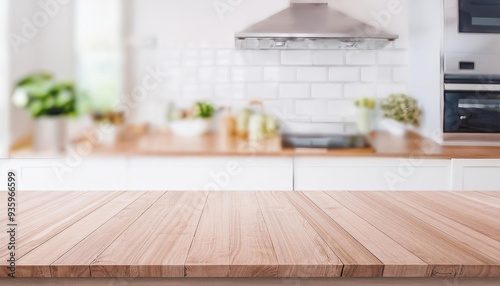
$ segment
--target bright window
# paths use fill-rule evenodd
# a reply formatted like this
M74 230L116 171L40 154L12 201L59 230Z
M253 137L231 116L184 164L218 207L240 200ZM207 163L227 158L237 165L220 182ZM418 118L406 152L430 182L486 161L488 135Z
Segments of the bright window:
M122 0L77 0L75 5L76 23L76 47L77 69L77 84L79 88L83 93L85 97L82 107L86 111L101 110L109 110L116 102L122 98L123 92L123 59L124 55L123 51L122 26Z

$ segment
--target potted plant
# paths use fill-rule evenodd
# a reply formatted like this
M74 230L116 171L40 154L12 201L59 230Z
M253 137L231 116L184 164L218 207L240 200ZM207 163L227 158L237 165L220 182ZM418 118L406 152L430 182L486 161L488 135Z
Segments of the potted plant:
M47 73L41 73L28 76L19 81L16 85L12 97L12 102L15 107L26 109L35 120L34 143L34 147L36 151L51 150L55 150L59 151L64 149L65 139L65 118L71 116L75 116L77 112L77 99L74 84L69 81L55 81L52 75Z
M213 105L207 102L199 101L194 104L190 109L174 109L169 112L170 125L169 123L170 130L175 134L182 136L200 136L207 133L209 131L211 123L211 119L215 112Z
M375 100L371 98L362 98L355 101L356 111L356 121L358 130L361 134L365 135L369 134L372 130L374 115L374 111L376 104Z
M385 119L382 123L386 130L387 130L393 134L401 136L405 134L408 129L418 127L420 126L421 110L416 100L405 94L393 94L384 100L381 106Z

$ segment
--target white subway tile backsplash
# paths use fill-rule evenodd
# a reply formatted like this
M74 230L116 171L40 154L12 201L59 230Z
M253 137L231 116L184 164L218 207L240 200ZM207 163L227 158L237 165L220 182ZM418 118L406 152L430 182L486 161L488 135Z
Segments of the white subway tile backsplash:
M250 98L273 98L277 97L278 89L278 84L253 84L253 83L247 85L247 92L246 96Z
M344 122L344 117L335 115L331 115L329 116L313 116L311 119L312 122L327 123L339 123Z
M308 115L313 116L324 115L328 114L328 107L325 100L297 100L295 104L295 110L296 114L301 115Z
M279 65L279 51L265 50L251 50L253 51L248 51L250 55L250 62L248 62L252 65L261 66L268 66Z
M200 60L200 65L205 66L213 66L215 61L214 56L214 51L210 50L204 50L199 53Z
M406 67L394 67L393 70L393 81L396 82L407 82L408 80L408 68Z
M234 50L233 52L232 61L232 65L237 66L242 66L249 65L250 63L250 58L251 56L250 51L242 50Z
M214 94L216 98L225 99L229 99L236 98L236 99L245 97L245 92L246 92L244 84L216 84Z
M220 50L215 53L215 61L216 65L223 66L229 66L233 64L233 56L235 56L234 51L232 50Z
M333 67L329 69L329 80L332 81L342 82L357 81L359 80L359 68L355 67Z
M280 84L279 89L279 97L284 98L306 98L310 96L310 85L308 84Z
M311 65L312 63L312 52L308 50L300 50L298 51L282 51L281 54L281 64L284 65Z
M262 79L262 68L260 67L235 67L237 68L232 68L232 80L235 82L254 82L261 81Z
M230 77L229 68L227 67L201 67L198 72L199 80L199 82L204 83L225 83L230 81Z
M194 47L184 50L173 48L166 50L141 50L137 58L138 64L138 80L145 73L146 67L160 64L161 70L169 73L168 78L153 95L164 100L173 100L177 102L191 102L197 99L211 99L217 105L245 106L251 98L259 99L263 102L265 111L278 117L287 130L292 132L339 133L352 131L354 125L349 123L355 119L354 99L361 97L385 97L392 93L407 92L408 71L407 62L407 51L392 46L380 51L324 51L302 50L298 51L240 50L216 50L209 48Z
M352 51L347 51L346 54L346 64L349 65L375 65L377 60L376 55L377 55L375 51L361 50L354 50Z
M329 100L327 104L327 108L329 116L333 116L348 117L353 116L355 109L354 101L352 100Z
M371 84L359 84L355 83L357 84L345 84L344 87L344 97L349 98L371 97L374 97L376 89L375 90L375 85Z
M230 71L229 67L216 67L214 71L214 81L217 83L225 83L230 81Z
M406 65L408 62L408 52L406 51L379 51L378 54L378 63L381 65Z
M200 65L199 51L197 50L187 50L183 52L182 57L182 65L185 66L196 66Z
M296 75L296 69L292 67L265 67L264 70L264 80L267 81L272 81L283 82L294 81L296 78L295 73Z
M203 67L199 69L199 82L204 83L210 83L214 82L214 68L212 67Z
M182 53L178 50L167 50L162 53L159 57L161 62L161 66L166 68L171 67L176 67L181 65L182 59Z
M279 99L281 100L265 100L263 103L264 109L266 113L275 116L279 121L285 120L290 116L296 115L295 114L295 101L293 100Z
M391 82L392 80L392 68L390 67L380 67L376 66L378 67L365 67L361 68L361 81L368 82Z
M297 69L297 80L300 81L307 81L311 82L318 81L326 81L327 79L327 75L328 71L327 68L319 67L300 67L298 68Z
M377 86L377 97L380 98L384 98L394 93L407 93L407 85L405 84L380 84L378 85Z
M213 93L213 90L212 85L203 85L187 84L189 85L184 85L182 89L182 96L185 98L191 98L195 99L200 98L208 98L212 97Z
M344 51L314 51L313 56L313 61L314 65L340 65L344 64Z
M313 84L311 90L311 96L315 98L338 98L342 97L342 85L340 84Z

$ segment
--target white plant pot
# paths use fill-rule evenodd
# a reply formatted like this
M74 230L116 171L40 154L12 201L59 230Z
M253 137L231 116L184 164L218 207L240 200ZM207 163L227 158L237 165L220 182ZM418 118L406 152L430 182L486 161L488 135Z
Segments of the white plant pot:
M356 120L357 126L359 133L365 135L369 134L372 130L373 127L374 113L373 109L369 109L364 107L358 107L356 110Z
M387 131L392 134L400 137L405 136L408 130L409 126L406 124L390 119L385 118L381 120L380 125L382 129Z
M170 122L169 126L171 131L176 135L189 137L200 136L206 134L210 129L211 121L209 120L197 118L198 119L188 119L178 120Z
M66 139L66 119L63 117L50 117L42 117L37 119L35 123L34 138L34 147L35 151L62 151L65 149Z

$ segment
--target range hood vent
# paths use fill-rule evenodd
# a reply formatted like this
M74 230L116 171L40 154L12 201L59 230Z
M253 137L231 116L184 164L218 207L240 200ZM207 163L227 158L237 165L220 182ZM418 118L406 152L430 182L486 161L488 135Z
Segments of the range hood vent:
M298 0L291 0L290 7L240 32L235 34L236 48L243 49L380 49L386 46L399 37L396 35L387 33L351 17L339 11L329 8L328 1Z

